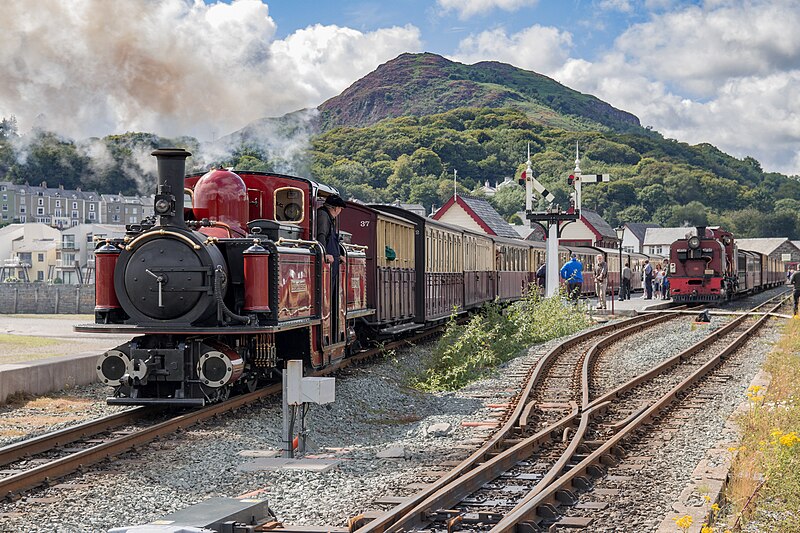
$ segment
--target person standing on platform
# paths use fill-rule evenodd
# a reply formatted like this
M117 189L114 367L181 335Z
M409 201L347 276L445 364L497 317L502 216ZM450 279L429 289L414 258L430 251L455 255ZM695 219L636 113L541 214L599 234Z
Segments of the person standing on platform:
M800 299L800 270L795 270L789 277L788 283L794 287L793 292L793 314L796 319L798 316L798 299Z
M661 298L662 288L662 283L664 275L664 271L661 264L656 265L654 281L654 295L655 299Z
M583 269L583 265L577 258L576 254L572 252L570 260L560 269L560 275L567 283L568 298L573 301L577 302L580 295L583 278L582 273Z
M537 286L544 289L546 285L546 263L542 263L537 270L535 274Z
M619 299L621 301L630 300L632 271L630 267L630 263L626 262L621 272L621 285Z
M608 282L608 268L604 257L601 253L596 256L595 273L595 288L598 299L597 309L606 309L606 294Z
M644 262L644 284L645 294L644 299L652 299L653 293L653 267L650 263L648 258Z

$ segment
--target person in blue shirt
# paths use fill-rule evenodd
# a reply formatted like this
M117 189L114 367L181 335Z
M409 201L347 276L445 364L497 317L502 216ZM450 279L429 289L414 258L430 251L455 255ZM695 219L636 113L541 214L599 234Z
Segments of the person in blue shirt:
M570 300L577 301L580 295L583 278L582 274L583 266L581 262L577 259L577 255L573 252L570 259L560 270L560 277L567 281L567 293Z

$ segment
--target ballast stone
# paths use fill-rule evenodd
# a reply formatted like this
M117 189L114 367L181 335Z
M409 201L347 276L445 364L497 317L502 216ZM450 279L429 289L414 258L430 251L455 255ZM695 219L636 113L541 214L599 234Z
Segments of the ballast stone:
M443 437L447 436L451 433L452 429L451 423L443 422L430 425L426 430L426 435L434 437Z
M382 458L397 459L401 458L405 459L407 457L405 448L401 446L394 446L384 450L378 451L376 455L377 458Z

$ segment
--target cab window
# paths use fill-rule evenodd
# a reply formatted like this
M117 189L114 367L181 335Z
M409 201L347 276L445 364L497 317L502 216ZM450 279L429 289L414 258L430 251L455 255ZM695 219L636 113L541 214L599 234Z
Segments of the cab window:
M300 189L292 187L284 187L276 190L274 196L274 206L275 220L281 222L300 223L304 218L304 208L305 204L304 197L304 191Z

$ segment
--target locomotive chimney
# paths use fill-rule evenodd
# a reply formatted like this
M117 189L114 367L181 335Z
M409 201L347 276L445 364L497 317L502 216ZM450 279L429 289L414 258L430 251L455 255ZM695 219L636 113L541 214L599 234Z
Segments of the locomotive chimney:
M706 226L696 226L696 229L698 238L703 239L706 237Z
M188 151L177 148L166 148L154 150L151 154L158 159L158 183L154 206L158 225L184 226L184 189L185 159L192 155Z

